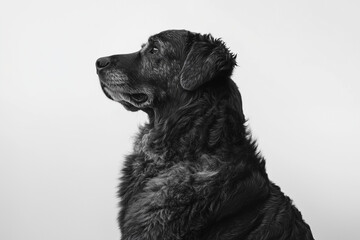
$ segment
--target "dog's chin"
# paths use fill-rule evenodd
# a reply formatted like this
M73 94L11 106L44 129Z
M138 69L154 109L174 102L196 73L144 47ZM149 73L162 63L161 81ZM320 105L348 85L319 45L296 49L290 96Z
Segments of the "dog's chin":
M123 105L126 110L134 112L139 110L141 109L137 107L128 102L124 101L120 101L122 100L118 101Z
M133 112L146 108L148 108L151 101L151 100L147 94L143 93L127 93L115 91L110 90L109 88L103 85L102 84L102 89L104 93L108 98L112 100L120 103L124 106L126 110L133 111Z

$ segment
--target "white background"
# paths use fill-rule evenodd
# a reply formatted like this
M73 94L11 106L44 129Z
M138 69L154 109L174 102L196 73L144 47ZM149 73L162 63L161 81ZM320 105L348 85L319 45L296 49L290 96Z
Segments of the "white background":
M244 110L254 135L266 159L269 177L291 197L311 227L316 239L360 239L359 227L360 199L359 161L360 115L360 30L360 1L322 1L318 0L286 1L109 1L75 1L71 0L53 1L7 1L1 0L0 7L0 240L78 240L119 239L120 235L116 221L118 209L116 195L119 172L123 158L131 150L132 140L138 125L146 120L146 114L128 112L120 105L107 99L100 88L95 69L95 59L103 56L137 51L150 35L166 29L186 29L221 37L238 57L238 66L233 76L243 96Z

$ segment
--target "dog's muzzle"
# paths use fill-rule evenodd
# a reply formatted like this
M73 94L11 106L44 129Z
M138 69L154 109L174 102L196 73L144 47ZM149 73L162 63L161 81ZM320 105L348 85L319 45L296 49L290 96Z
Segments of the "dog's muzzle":
M139 84L135 83L137 82L134 76L137 71L136 67L139 63L138 52L136 53L117 55L99 58L96 62L96 70L100 80L101 86L106 96L112 100L122 103L128 110L140 109L146 107L152 103L153 95Z

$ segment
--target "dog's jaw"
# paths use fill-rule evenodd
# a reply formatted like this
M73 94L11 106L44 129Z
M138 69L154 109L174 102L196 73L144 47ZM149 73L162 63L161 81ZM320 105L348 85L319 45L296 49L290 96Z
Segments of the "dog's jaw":
M148 89L144 87L140 86L136 87L132 86L134 81L131 80L128 75L121 70L117 69L113 69L104 69L98 72L100 83L103 91L108 98L114 101L121 103L127 110L134 111L142 110L151 106L153 102L153 98L154 94Z
M110 87L105 84L106 83L101 82L101 86L105 95L110 99L117 102L121 103L127 110L131 111L135 111L142 110L149 107L152 104L153 100L153 95L149 93L135 92L130 91L130 93L125 92L122 88L116 87Z

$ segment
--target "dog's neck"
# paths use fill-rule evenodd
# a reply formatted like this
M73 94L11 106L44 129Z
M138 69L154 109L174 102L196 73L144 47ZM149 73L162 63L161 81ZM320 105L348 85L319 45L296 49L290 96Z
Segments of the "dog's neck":
M213 93L206 94L206 91L201 95L191 98L186 102L167 111L162 111L162 114L156 112L149 115L149 123L140 128L140 133L135 143L135 148L136 152L143 152L148 159L169 161L195 161L205 154L231 159L236 158L244 152L244 148L247 148L246 153L253 152L245 158L252 158L257 161L257 154L255 146L248 135L242 110L241 96L235 84L230 80L226 91L218 91L227 94L217 95ZM186 156L182 155L186 152Z

